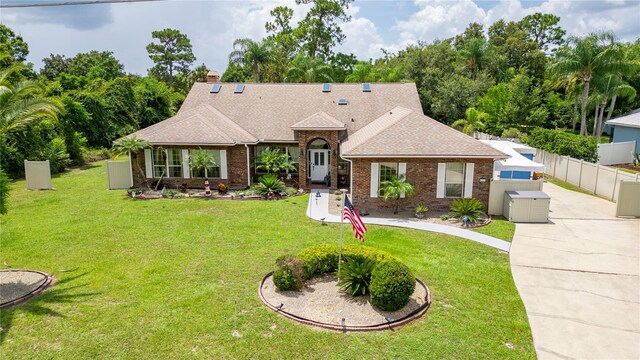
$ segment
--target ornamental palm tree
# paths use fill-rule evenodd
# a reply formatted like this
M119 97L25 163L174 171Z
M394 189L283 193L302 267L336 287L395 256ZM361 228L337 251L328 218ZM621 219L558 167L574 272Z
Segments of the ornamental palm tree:
M257 169L261 169L266 171L269 173L273 173L277 174L283 171L294 171L297 169L295 164L290 157L279 149L272 149L268 148L261 153L259 157Z
M205 178L205 169L214 167L217 165L216 161L214 157L210 152L203 150L196 150L192 151L189 157L189 164L192 169L197 173L202 172L202 177L204 181Z
M598 92L596 98L599 102L596 106L596 117L594 120L594 125L593 136L597 137L601 136L604 122L610 120L617 98L620 97L628 98L629 100L633 100L637 93L634 88L622 80L621 76L615 75L610 75L599 80L596 83L594 78L594 84L597 84L597 90ZM605 121L603 119L605 111L607 111L607 116ZM612 102L609 104L609 99Z
M482 64L485 53L487 49L487 43L485 39L480 37L476 37L469 40L463 49L461 49L460 54L462 55L466 62L465 66L471 70L472 80L476 81L477 74Z
M146 177L138 161L135 161L139 152L151 147L151 145L147 140L139 139L135 136L121 138L114 141L111 151L114 159L120 156L124 155L128 155L132 160L134 171L138 170L137 171L140 175L141 179L145 179Z
M24 66L20 63L16 63L6 68L0 69L0 134L4 134L8 132L20 130L33 123L46 119L57 121L57 114L62 110L62 106L57 100L40 96L41 87L37 82L30 80L19 81L14 83L10 79L12 75L19 72Z
M244 38L240 39L236 39L233 44L235 50L230 53L229 58L230 63L237 65L244 65L246 64L251 66L255 82L259 84L260 78L261 68L272 60L273 56L273 51L271 43L267 41L256 42L249 38Z
M472 135L475 131L482 131L485 129L485 125L483 121L486 121L489 117L489 115L470 106L465 112L465 119L460 119L456 121L452 124L452 127L457 129L468 135Z
M331 73L331 67L323 62L321 58L309 58L299 53L293 60L286 74L285 81L294 82L310 83L321 82L331 82L332 80L329 74Z
M413 196L415 193L413 185L411 183L407 182L404 176L396 177L398 176L392 176L389 180L381 182L380 186L380 190L382 197L383 201L394 200L394 214L398 213L400 199L404 196L409 197Z
M584 38L574 37L569 38L569 46L559 50L557 53L557 61L550 66L551 73L558 77L578 78L583 85L581 104L581 120L580 135L587 135L586 113L591 81L595 76L604 76L610 73L616 73L624 70L625 66L623 62L623 52L621 46L613 41L613 35L610 33L603 33L599 34L592 34Z

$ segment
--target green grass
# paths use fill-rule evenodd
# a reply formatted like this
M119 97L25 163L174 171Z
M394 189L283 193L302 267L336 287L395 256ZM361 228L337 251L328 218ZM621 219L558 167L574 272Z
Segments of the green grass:
M507 220L501 216L493 216L490 224L482 227L471 229L474 231L500 239L511 242L515 231L515 224Z
M582 193L590 195L595 196L592 192L586 190L569 183L560 180L555 178L549 177L545 177L545 180L557 186L561 187L565 189Z
M293 322L267 309L258 298L257 289L262 276L274 268L275 259L283 253L294 252L313 244L338 242L339 225L321 225L305 217L306 196L280 201L212 201L192 199L139 201L124 197L124 191L106 191L106 175L103 161L94 166L53 177L54 191L26 191L24 180L14 183L8 215L1 217L0 263L6 261L15 268L35 269L53 273L59 282L44 294L17 308L0 312L0 359L65 358L163 358L250 359L321 358L342 359L365 358L501 358L525 359L535 357L528 321L510 272L508 255L476 243L450 236L404 229L370 226L365 244L391 253L407 264L433 291L433 305L424 317L395 331L346 334L319 330ZM234 329L242 334L241 338L231 336ZM515 344L513 349L506 348L506 341Z

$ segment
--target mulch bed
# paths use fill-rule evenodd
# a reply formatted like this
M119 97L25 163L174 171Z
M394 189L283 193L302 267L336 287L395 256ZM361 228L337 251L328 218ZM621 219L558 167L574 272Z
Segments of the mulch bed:
M417 280L415 290L406 306L398 311L392 312L381 311L373 307L369 302L369 296L352 297L338 291L336 275L328 274L310 280L306 287L299 291L278 291L273 282L271 273L263 279L259 289L259 294L263 302L271 309L289 318L305 324L327 329L343 331L362 331L385 330L403 325L420 317L426 312L431 303L431 294L427 286L422 281Z
M21 303L39 294L53 283L53 276L39 271L29 270L15 270L0 270L0 309Z

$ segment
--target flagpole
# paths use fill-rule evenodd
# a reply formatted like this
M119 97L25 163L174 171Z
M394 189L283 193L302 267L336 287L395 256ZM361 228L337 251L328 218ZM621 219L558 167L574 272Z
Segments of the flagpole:
M340 281L340 274L341 264L342 254L343 232L344 216L345 198L346 192L343 190L341 190L342 195L341 218L340 233L339 248L339 252L338 273L338 281Z

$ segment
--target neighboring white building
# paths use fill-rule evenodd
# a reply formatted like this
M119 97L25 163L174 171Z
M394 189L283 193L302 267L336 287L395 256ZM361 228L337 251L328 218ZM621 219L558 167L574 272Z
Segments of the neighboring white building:
M535 154L535 148L509 141L499 140L479 140L482 142L510 156L508 159L496 160L494 163L494 179L515 179L528 180L533 179L534 172L544 173L545 166L533 161Z

